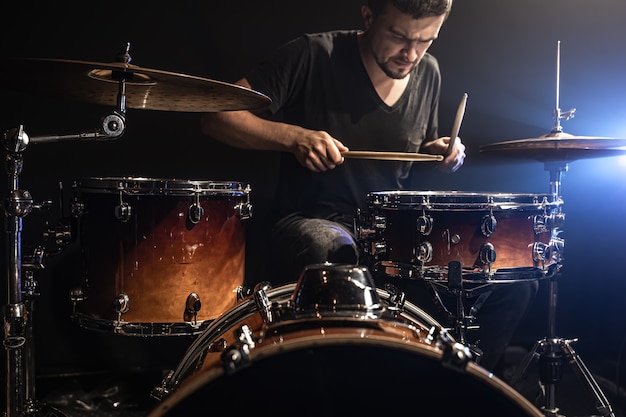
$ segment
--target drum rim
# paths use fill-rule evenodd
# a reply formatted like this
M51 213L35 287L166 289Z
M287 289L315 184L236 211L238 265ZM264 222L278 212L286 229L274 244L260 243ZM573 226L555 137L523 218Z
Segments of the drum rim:
M373 334L363 338L357 338L340 333L334 334L330 333L321 338L310 336L282 339L280 343L268 343L250 351L251 365L256 362L279 357L281 353L305 351L312 348L359 346L371 346L389 348L400 351L414 353L426 360L439 361L443 365L444 351L428 344L418 343L409 343L387 334ZM146 417L154 417L166 415L168 411L185 401L189 396L209 383L215 382L228 374L223 366L215 366L190 375L180 383L172 393L157 404ZM510 386L503 380L474 362L466 362L462 371L477 383L481 383L504 396L528 416L540 417L544 414L520 393Z
M481 192L449 191L428 190L424 191L404 190L390 190L388 191L374 191L367 194L366 199L369 207L382 207L393 208L408 207L418 207L432 210L439 209L484 208L505 210L526 207L540 208L561 205L560 197L557 201L550 201L552 195L541 193Z
M193 375L198 362L213 343L227 330L232 330L232 326L260 312L253 296L248 296L233 307L209 323L195 339L188 348L175 368L171 370L161 384L153 390L153 394L157 393L162 401L177 393L181 385ZM418 306L409 301L405 301L400 316L403 319L444 330L444 326ZM266 293L272 303L289 303L298 283L292 282L268 289ZM376 292L386 303L391 297L391 293L385 289L376 287ZM451 342L455 341L451 334L445 333Z
M135 195L160 195L178 193L204 194L205 191L218 191L244 194L250 192L250 185L244 182L234 181L194 180L188 180L173 178L139 177L85 177L74 180L73 188L88 192L105 193Z
M244 182L225 180L226 181L206 180L189 180L173 178L142 177L122 176L116 177L112 176L108 177L83 177L75 180L73 184L73 188L85 192L110 194L139 195L197 194L201 195L218 193L243 195L250 192L250 185Z
M89 193L124 195L213 195L217 194L232 195L247 195L250 191L250 184L236 181L192 180L188 180L173 178L139 177L122 177L85 177L74 180L72 187L77 190Z
M231 329L231 326L259 312L258 308L253 297L250 296L238 302L235 306L228 310L218 317L211 321L207 327L198 335L187 349L183 356L175 368L171 370L168 377L164 380L159 388L164 390L165 398L169 397L173 393L177 391L177 387L188 377L188 373L193 369L209 347L225 331ZM296 283L289 283L267 290L267 295L272 301L283 302L288 302L296 287Z

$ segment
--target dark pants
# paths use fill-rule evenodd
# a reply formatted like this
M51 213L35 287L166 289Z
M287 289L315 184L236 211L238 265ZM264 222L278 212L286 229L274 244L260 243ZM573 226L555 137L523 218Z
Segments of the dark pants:
M359 245L355 240L351 226L349 222L321 219L292 215L278 222L269 237L269 255L266 279L274 286L296 282L300 274L305 266L327 262L349 264L358 264L364 262ZM492 371L507 347L517 327L523 319L532 303L538 289L537 280L510 284L495 284L488 295L464 298L462 302L468 313L473 305L477 307L475 323L480 329L468 331L466 340L483 351L478 363L488 370ZM448 291L434 291L431 284L422 279L405 279L373 272L376 288L383 288L386 284L390 284L405 293L406 299L436 319L443 327L454 326L454 317L456 317L457 297Z
M309 218L297 215L290 215L277 223L273 228L269 238L269 251L268 268L266 276L272 285L296 282L304 267L308 265L329 262L349 264L358 264L360 251L352 233L351 226L347 223L325 219Z
M465 331L465 338L468 343L475 346L482 351L482 356L478 359L479 364L490 371L494 370L513 336L518 326L527 314L538 290L538 281L528 281L509 284L496 284L488 291L469 297L461 297L460 302L464 308L464 315L474 315L473 323L477 329L469 329ZM376 286L383 289L385 285L390 284L405 293L406 300L414 304L429 314L443 326L454 329L456 327L457 311L459 300L457 296L444 288L440 288L420 279L409 279L387 276L379 273L374 275ZM456 340L460 338L457 333Z

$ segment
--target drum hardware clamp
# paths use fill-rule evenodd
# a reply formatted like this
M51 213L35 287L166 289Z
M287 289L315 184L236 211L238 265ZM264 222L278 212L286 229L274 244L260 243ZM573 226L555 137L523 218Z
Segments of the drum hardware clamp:
M238 341L222 353L221 358L226 373L231 374L251 364L250 351L254 348L256 344L254 340L253 332L247 324L243 324L240 328L235 331Z
M455 332L459 338L458 343L466 347L472 353L470 355L478 364L482 355L482 350L473 344L469 344L466 338L466 331L480 328L477 326L470 326L475 320L474 314L466 315L463 300L465 296L463 288L462 272L462 263L459 261L450 261L448 264L448 289L456 298L456 316ZM477 309L475 304L470 311L473 312ZM479 298L483 296L484 292Z
M424 341L429 344L435 343L437 347L442 350L441 365L458 372L464 372L468 364L473 360L474 356L469 346L461 342L457 342L453 339L446 330L432 325Z
M197 293L193 292L188 295L186 302L186 307L184 315L184 321L191 322L195 325L197 324L197 317L198 313L201 309L202 304L200 297Z

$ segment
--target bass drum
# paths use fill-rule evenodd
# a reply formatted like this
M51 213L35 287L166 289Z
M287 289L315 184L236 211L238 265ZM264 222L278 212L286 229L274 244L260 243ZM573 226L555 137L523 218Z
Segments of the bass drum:
M303 280L270 290L259 289L249 298L213 322L189 349L179 367L168 375L152 394L160 402L147 417L185 416L212 409L212 405L222 403L220 409L235 414L248 410L281 416L307 416L384 415L404 413L445 416L473 415L542 416L539 410L506 384L473 362L468 349L451 339L436 321L414 305L403 300L402 294L365 285L356 275L368 273L365 267L326 265L312 268L326 284L304 285ZM329 284L328 276L343 276L341 285ZM232 399L232 405L223 403L226 398ZM333 305L331 293L338 294ZM351 285L353 290L345 291Z

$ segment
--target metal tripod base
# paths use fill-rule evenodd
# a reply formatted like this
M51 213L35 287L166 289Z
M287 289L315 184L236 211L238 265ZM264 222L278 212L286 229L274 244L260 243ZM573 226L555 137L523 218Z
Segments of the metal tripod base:
M25 417L68 417L68 415L60 410L52 406L42 403L31 400L29 400L23 410L21 414Z
M562 363L565 358L570 365L575 365L575 369L596 400L596 408L600 416L616 417L608 400L593 377L591 373L571 345L577 339L569 340L558 338L546 338L536 342L533 348L522 361L510 381L510 386L515 387L526 374L529 365L535 360L539 360L539 378L544 390L545 404L541 409L547 417L563 417L560 413L555 401L556 385L560 380L562 375Z

